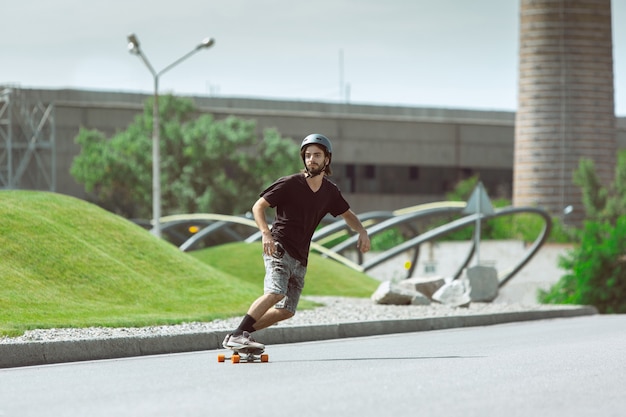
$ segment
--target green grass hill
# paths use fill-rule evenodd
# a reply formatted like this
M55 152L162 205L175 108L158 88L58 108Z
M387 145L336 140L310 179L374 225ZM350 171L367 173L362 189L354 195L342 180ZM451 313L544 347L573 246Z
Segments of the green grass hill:
M376 289L380 282L366 275L344 266L335 261L311 253L307 270L303 295L324 295L354 297L369 297ZM204 263L232 275L257 287L259 294L263 289L264 268L263 264L261 243L248 244L244 243L232 243L218 246L198 251L190 252L191 255Z
M259 245L241 243L221 246L185 254L169 243L159 240L135 224L84 201L54 193L25 191L0 191L0 335L17 335L34 328L108 326L141 326L210 320L241 315L262 291L263 269ZM376 289L377 281L317 255L312 254L305 294L325 295L368 296Z

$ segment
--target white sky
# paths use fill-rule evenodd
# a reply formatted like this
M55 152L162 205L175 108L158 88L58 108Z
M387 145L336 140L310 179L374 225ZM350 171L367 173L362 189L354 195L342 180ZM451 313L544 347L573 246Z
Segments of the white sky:
M191 50L205 37L215 37L216 43L212 49L201 51L159 77L161 91L179 94L288 99L312 101L341 101L347 96L340 94L341 79L349 89L349 101L355 103L401 105L514 111L517 106L519 0L325 0L305 1L283 0L110 0L104 1L64 0L0 0L2 19L0 26L0 84L10 84L28 88L69 88L152 93L153 80L144 64L127 50L127 34L137 33L143 51L158 72ZM613 0L613 38L617 116L626 116L626 0ZM343 51L343 72L340 65L340 51Z

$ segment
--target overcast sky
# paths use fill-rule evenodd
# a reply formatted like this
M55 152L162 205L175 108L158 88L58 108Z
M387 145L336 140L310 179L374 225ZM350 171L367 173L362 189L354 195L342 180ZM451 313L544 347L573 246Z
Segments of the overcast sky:
M127 50L127 35L133 31L140 40L142 49L158 72L191 50L205 37L215 37L215 47L200 52L160 76L161 91L181 94L328 101L348 100L353 103L401 105L514 111L517 106L519 0L326 0L304 1L282 0L111 0L95 2L80 0L0 0L2 15L0 27L0 84L11 84L27 88L70 88L151 93L153 88L153 79L144 64ZM613 36L617 116L626 117L626 0L613 0Z

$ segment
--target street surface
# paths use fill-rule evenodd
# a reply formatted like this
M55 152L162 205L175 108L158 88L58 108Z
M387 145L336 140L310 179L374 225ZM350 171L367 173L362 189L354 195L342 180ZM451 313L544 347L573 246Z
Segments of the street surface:
M0 370L0 416L77 416L222 416L239 414L257 416L386 416L401 415L446 417L451 416L624 416L626 406L626 315L597 316L516 323L501 325L272 346L268 347L270 363L218 363L216 351L8 369Z

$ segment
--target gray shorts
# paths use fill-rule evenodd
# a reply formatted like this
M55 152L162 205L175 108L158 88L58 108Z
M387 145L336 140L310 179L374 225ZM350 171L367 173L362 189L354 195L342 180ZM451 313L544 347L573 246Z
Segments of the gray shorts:
M263 254L266 273L264 280L264 292L267 294L281 294L286 296L282 300L275 305L275 308L286 309L295 315L296 310L304 285L304 280L307 268L301 264L301 262L292 257L285 251L283 256L279 258Z

